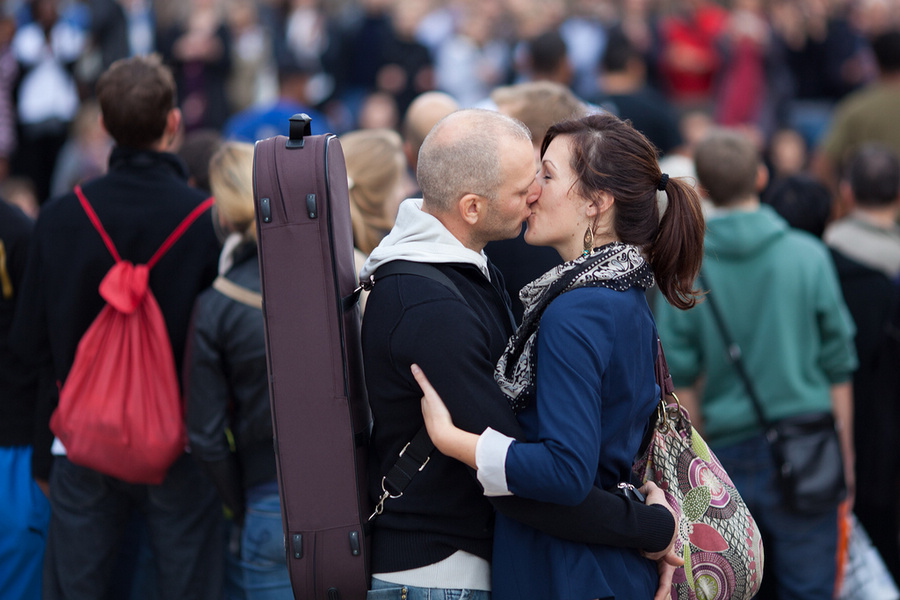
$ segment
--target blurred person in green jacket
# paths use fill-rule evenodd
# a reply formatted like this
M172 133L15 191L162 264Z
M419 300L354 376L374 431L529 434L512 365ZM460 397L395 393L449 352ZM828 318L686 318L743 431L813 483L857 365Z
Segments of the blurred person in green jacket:
M735 130L718 129L708 134L695 150L698 179L715 206L708 215L701 286L708 291L719 308L732 338L741 347L743 363L753 380L766 417L772 422L799 415L832 412L839 427L846 479L852 497L854 473L851 376L858 363L853 343L855 328L844 301L829 251L817 237L791 228L771 207L761 204L758 193L765 185L768 176L758 151L750 139ZM838 531L837 508L814 516L790 511L777 482L776 466L745 386L729 356L708 301L693 310L684 312L662 302L656 308L658 328L679 398L733 480L759 524L765 547L768 585L773 584L777 598L794 600L831 598L833 593Z

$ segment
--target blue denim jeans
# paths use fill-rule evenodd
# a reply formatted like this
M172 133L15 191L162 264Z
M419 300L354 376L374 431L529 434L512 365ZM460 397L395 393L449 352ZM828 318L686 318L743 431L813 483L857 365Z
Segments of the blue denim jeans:
M712 448L748 506L761 531L765 553L764 579L774 577L777 596L780 600L827 600L832 598L836 572L836 557L838 530L837 508L825 514L813 515L802 515L791 512L786 508L777 480L775 464L765 437L761 434L737 444Z
M50 477L51 516L44 567L44 600L96 600L107 597L120 546L136 544L137 540L127 536L127 526L135 509L142 513L155 564L160 600L221 600L222 594L224 540L223 536L221 501L213 484L189 455L184 453L173 465L161 485L131 484L72 463L64 456L55 458Z
M386 582L373 578L371 588L367 595L367 600L490 600L491 592L480 590L454 589L428 588L405 586Z
M41 596L41 582L45 543L50 516L50 503L34 481L31 470L32 446L14 446L0 448L0 495L0 568L0 596L5 600L17 600L36 599Z
M243 568L240 556L240 550L242 531L232 520L223 516L225 520L225 534L226 544L224 569L225 569L223 600L248 600L244 588Z
M243 572L244 591L247 600L294 600L286 562L283 526L277 483L273 481L251 488L247 493L246 512L241 539L241 565Z

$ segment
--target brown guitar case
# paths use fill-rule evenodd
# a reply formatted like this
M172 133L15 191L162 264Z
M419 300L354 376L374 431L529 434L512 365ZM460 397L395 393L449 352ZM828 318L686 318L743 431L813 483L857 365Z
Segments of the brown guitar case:
M304 114L290 118L290 136L278 136L257 142L254 157L254 188L270 394L287 559L294 596L298 600L364 600L369 585L369 562L365 523L373 508L366 494L366 446L371 428L371 415L366 395L360 340L360 312L354 291L357 286L346 170L341 144L334 134L310 136L310 118Z

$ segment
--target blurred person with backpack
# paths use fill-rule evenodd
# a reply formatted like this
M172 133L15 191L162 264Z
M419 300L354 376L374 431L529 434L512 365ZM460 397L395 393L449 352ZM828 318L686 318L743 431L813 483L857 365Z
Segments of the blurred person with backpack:
M176 91L171 71L155 56L118 60L99 78L96 89L103 125L115 141L107 173L46 204L35 226L11 338L24 359L45 371L36 405L33 474L40 481L49 479L51 517L44 568L44 598L98 599L108 595L118 548L132 542L123 531L133 509L144 515L155 562L160 599L220 598L224 567L221 554L209 549L222 547L222 522L216 488L184 450L186 442L178 380L194 300L215 278L218 246L203 193L188 187L185 163L167 151L180 126L181 114L175 103ZM117 401L126 412L136 407L147 410L147 419L133 419L125 425L148 427L163 398L150 392L162 378L172 383L167 399L176 411L157 433L175 441L155 484L130 482L140 459L154 461L157 452L133 453L146 436L134 435L121 452L99 453L123 474L114 475L76 463L73 452L95 424L68 419L67 442L53 436L46 423L59 423L59 410L70 394L76 416L99 396L101 416L113 420ZM132 324L122 304L134 304L140 315L152 316L155 348L111 327L98 333L121 334L120 338L91 338L107 316ZM152 370L127 361L129 353L154 363ZM96 390L119 385L130 393L101 395ZM88 356L81 350L92 345L96 355ZM139 322L136 328L145 334L149 326ZM113 289L120 283L132 284L123 290ZM75 395L70 384L82 382ZM138 380L142 387L128 389Z

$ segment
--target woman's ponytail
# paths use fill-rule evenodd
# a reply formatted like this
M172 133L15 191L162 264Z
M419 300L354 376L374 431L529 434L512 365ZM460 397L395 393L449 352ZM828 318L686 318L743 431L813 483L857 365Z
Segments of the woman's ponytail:
M700 199L695 189L684 180L660 172L656 147L628 122L608 113L603 113L555 124L548 131L542 143L542 156L553 139L562 135L571 136L572 159L571 166L577 177L576 190L583 198L591 198L600 190L609 192L615 199L615 213L613 227L619 241L641 247L650 264L661 292L672 305L682 309L693 308L701 294L692 287L702 264L705 224ZM664 190L668 198L668 208L660 220L657 193Z
M659 229L655 240L645 249L660 291L669 303L680 309L688 309L694 306L701 295L701 291L693 289L693 285L702 264L705 223L700 199L695 189L684 180L679 178L670 178L663 173L665 191L668 203L659 225Z

